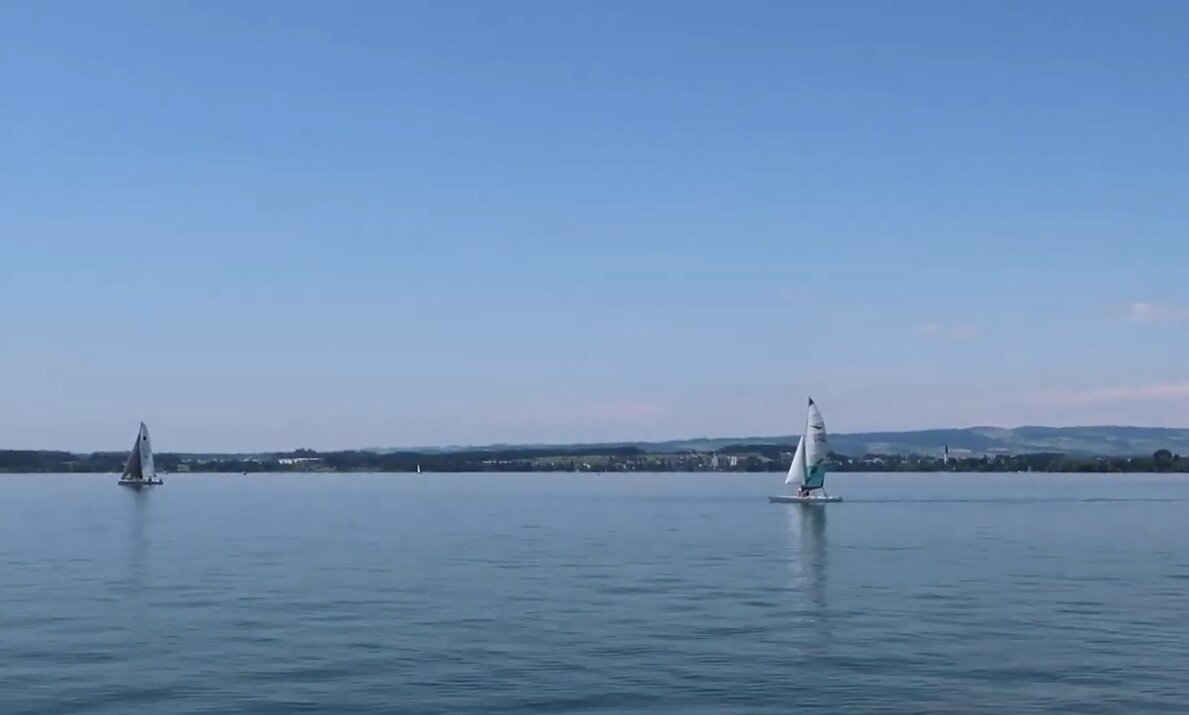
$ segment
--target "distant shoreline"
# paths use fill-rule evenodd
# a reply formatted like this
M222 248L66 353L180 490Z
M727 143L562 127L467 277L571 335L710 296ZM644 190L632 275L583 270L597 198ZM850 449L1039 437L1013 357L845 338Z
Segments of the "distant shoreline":
M637 447L562 450L538 449L477 450L453 452L388 452L352 451L318 452L311 450L250 455L214 455L161 453L154 456L158 470L165 473L416 473L534 472L625 473L782 473L788 470L792 457L791 445L731 445L721 450L672 453L647 452ZM1189 458L1162 448L1149 455L1108 457L1072 455L1052 452L1023 454L946 457L912 454L868 454L857 457L833 453L827 466L831 472L852 473L981 473L1149 473L1158 472L1189 473ZM0 473L120 473L127 455L108 452L81 454L57 451L0 450Z

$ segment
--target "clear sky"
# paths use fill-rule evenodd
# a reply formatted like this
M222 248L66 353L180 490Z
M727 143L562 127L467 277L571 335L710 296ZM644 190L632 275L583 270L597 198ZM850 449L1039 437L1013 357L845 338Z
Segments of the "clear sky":
M124 449L145 419L160 450L234 450L629 439L795 433L807 393L819 400L831 431L1018 424L1189 424L1189 2L448 2L0 2L0 448Z

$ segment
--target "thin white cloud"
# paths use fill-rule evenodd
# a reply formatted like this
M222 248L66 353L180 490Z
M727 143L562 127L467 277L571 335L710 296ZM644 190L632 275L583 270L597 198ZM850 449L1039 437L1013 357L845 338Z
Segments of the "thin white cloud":
M1139 323L1163 323L1180 322L1189 320L1189 306L1151 303L1145 302L1133 302L1127 308L1126 315L1128 320Z
M1036 396L1037 401L1048 404L1071 405L1177 400L1189 400L1189 381L1109 387L1077 391L1043 393Z
M915 331L918 335L955 340L968 340L977 337L979 331L975 326L967 324L950 325L938 322L929 322L917 327Z

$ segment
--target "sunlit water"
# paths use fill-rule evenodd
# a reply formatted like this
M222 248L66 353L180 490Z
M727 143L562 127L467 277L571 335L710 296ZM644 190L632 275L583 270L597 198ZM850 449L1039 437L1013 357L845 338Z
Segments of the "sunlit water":
M514 713L518 712L821 713L1184 713L1189 704L1189 478L1147 476L834 475L829 486L848 501L815 507L766 503L765 494L780 492L781 475L668 475L592 476L551 475L166 476L166 485L140 494L116 486L114 476L0 476L0 713Z

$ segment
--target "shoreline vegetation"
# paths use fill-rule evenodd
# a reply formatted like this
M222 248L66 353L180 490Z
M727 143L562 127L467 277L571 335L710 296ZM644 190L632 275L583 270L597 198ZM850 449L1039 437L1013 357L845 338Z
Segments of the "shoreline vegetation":
M229 454L160 453L154 456L158 470L167 473L417 472L439 473L462 472L708 472L747 473L788 471L795 445L737 444L710 451L652 453L638 447L581 448L575 449L519 448L446 451L316 451L305 449L279 453ZM953 457L912 454L829 455L828 469L833 472L1070 472L1117 473L1189 472L1189 458L1162 448L1149 455L1119 456L1088 456L1054 453L999 454ZM0 450L0 473L120 473L128 455L109 451L82 454L60 451Z

